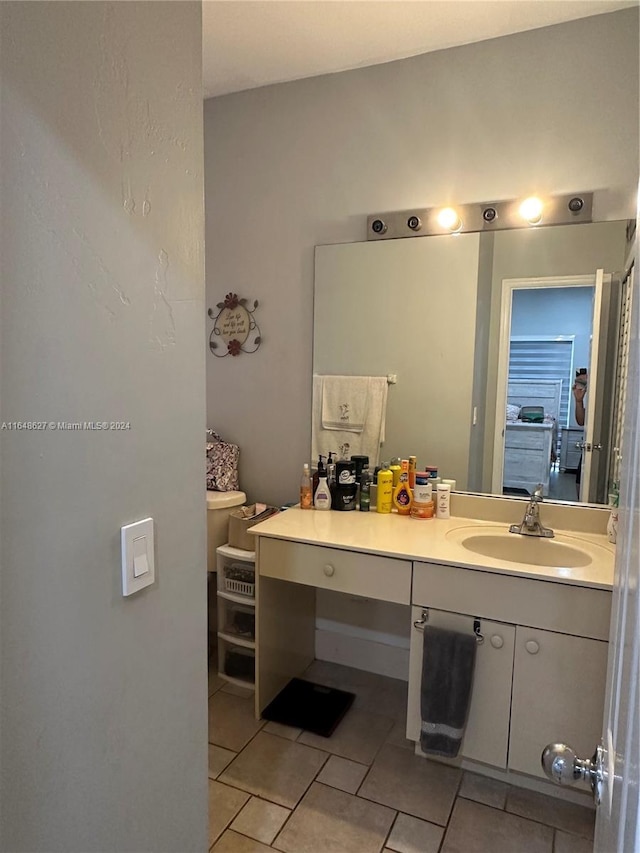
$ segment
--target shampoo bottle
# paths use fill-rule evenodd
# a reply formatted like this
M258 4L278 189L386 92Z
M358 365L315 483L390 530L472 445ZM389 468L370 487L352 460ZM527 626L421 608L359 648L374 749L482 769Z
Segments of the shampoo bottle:
M396 457L391 459L389 467L392 473L393 479L393 488L395 489L398 484L401 471L400 459Z
M409 461L404 458L401 462L401 469L397 485L393 494L393 503L399 515L409 515L412 501L412 495L409 486Z
M364 465L360 478L359 501L359 508L361 512L370 512L370 493L371 479L369 473L368 465Z
M382 467L378 473L377 478L377 494L376 507L378 513L391 513L392 507L393 483L393 474L387 465L383 463Z

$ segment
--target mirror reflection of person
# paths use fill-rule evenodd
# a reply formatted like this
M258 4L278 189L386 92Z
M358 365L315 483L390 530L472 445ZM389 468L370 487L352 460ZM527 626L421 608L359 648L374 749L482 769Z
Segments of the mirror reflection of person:
M575 419L578 425L583 427L585 422L585 413L584 398L587 392L588 380L588 375L586 371L577 375L572 388L575 402ZM581 451L580 458L576 474L576 488L578 500L580 497L581 472L582 464L582 456L584 451Z

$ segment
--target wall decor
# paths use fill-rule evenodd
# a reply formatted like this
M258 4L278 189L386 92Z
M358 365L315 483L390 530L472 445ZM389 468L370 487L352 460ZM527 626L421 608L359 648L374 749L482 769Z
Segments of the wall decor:
M228 355L237 356L241 352L252 353L257 351L261 343L260 330L253 314L259 305L258 300L254 300L252 309L247 308L248 299L239 298L237 294L230 292L225 296L224 301L217 304L217 315L212 309L208 309L208 316L214 320L214 326L209 339L209 347L214 356L222 358Z

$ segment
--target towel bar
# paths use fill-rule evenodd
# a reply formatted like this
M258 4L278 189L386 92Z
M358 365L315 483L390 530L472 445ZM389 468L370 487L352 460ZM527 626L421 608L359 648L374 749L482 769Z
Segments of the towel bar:
M423 608L421 612L420 620L415 620L413 624L417 630L423 630L429 619L429 608ZM473 624L473 631L476 637L476 641L480 646L484 641L484 636L481 630L481 620L475 617Z

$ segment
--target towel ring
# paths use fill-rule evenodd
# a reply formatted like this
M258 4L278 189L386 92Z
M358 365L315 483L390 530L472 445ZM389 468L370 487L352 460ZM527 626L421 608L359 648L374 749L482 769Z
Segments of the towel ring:
M423 630L428 621L429 615L429 609L424 607L421 611L421 615L419 620L415 620L413 624L417 630ZM480 645L484 643L485 638L481 630L481 620L475 617L473 624L473 632L476 638L478 645Z

